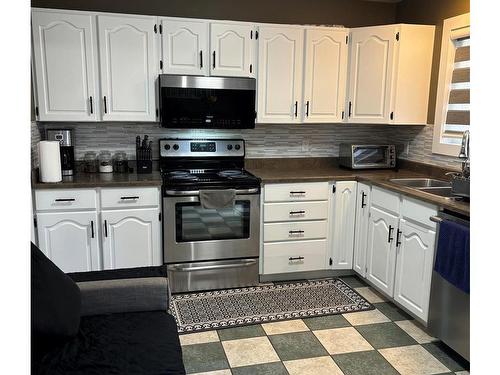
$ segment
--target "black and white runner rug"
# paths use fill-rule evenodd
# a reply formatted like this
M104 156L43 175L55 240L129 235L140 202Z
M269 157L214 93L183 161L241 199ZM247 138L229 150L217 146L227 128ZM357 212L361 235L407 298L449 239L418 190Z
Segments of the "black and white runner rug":
M187 333L276 321L370 310L375 308L340 279L315 280L261 285L261 286L172 295L170 303L170 311L177 321L179 333Z

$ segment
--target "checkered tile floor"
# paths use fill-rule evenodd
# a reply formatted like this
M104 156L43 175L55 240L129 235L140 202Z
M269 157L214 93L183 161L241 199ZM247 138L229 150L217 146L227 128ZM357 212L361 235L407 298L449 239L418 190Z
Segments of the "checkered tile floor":
M270 323L189 334L180 335L187 374L234 375L279 375L283 374L312 375L375 375L394 374L411 375L452 374L463 375L468 374L465 362L441 343L428 335L416 324L410 316L387 301L356 277L344 277L344 281L354 288L370 302L374 304L375 310L345 314Z

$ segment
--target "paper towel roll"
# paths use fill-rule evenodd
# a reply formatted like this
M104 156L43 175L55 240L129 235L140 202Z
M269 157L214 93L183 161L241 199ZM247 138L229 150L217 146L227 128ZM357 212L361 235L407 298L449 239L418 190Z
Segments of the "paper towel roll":
M39 151L40 179L41 182L58 182L62 181L61 163L60 154L60 143L57 141L40 141L38 145Z

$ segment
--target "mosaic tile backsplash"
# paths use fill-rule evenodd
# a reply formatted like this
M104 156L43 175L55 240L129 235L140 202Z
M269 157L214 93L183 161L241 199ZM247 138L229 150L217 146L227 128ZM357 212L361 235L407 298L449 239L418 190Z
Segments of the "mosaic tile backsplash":
M200 138L243 138L246 142L246 154L248 158L307 157L338 157L340 142L369 143L395 143L401 145L400 158L456 169L460 166L458 158L435 155L431 153L433 130L432 126L402 126L339 124L258 124L255 129L243 130L174 130L161 128L158 124L144 123L41 123L32 122L31 128L32 142L32 165L38 166L36 143L44 136L46 128L68 128L74 130L76 159L83 159L85 152L108 150L112 152L125 151L130 159L135 159L135 136L148 134L153 143L153 155L157 159L159 154L157 139L173 137Z

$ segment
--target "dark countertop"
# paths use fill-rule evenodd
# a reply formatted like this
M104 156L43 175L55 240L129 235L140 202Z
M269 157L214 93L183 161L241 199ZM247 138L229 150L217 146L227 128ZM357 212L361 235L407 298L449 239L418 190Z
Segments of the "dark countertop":
M60 189L83 188L108 187L125 187L148 186L153 186L157 187L161 186L162 182L161 176L159 171L154 171L150 174L124 173L90 173L78 172L72 176L64 176L62 182L52 183L40 183L36 173L35 172L32 181L32 189Z
M414 198L434 204L442 208L464 215L470 216L470 203L457 201L425 193L390 182L391 178L420 177L432 177L440 179L448 179L444 174L447 170L423 164L400 161L399 170L350 170L339 167L337 158L275 158L271 159L245 159L245 166L248 171L261 178L263 183L311 182L336 180L341 181L352 180L369 183ZM38 180L36 170L33 174L32 183L33 189L56 189L79 188L114 187L153 186L159 187L162 183L160 172L155 168L151 174L123 173L89 173L77 172L74 176L64 177L62 182L56 183L42 183Z
M312 182L336 180L343 181L347 180L365 182L414 198L434 204L442 208L464 215L470 216L470 203L432 195L425 193L393 183L390 179L397 178L420 177L430 177L448 180L444 173L448 171L440 168L419 163L401 162L398 170L352 170L339 167L337 159L333 158L315 158L307 159L292 158L288 159L249 159L246 164L246 169L255 175L261 178L263 183Z

